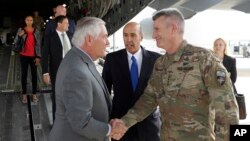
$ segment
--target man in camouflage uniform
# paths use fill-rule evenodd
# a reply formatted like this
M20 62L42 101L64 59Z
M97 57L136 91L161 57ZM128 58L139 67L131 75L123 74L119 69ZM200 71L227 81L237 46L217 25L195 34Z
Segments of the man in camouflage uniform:
M238 113L238 106L234 96L232 86L229 75L223 66L210 50L193 46L189 44L183 39L184 27L184 19L182 15L177 9L170 8L159 11L153 16L154 26L153 38L157 41L157 46L166 50L166 54L158 59L155 64L151 77L143 94L132 109L120 120L116 119L116 121L120 123L123 121L127 127L129 127L142 120L154 110L157 105L159 105L162 118L162 130L161 135L162 141L216 141L220 140L229 141L229 125L234 124L238 124L239 120Z

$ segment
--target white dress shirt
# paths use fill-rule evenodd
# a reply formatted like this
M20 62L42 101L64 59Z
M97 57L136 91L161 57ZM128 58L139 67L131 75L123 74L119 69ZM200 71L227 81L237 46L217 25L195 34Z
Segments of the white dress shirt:
M132 62L131 58L133 55L136 59L138 68L138 76L140 76L141 67L142 61L143 56L142 55L141 46L138 51L134 54L131 54L131 53L127 51L128 57L127 55L128 59L127 57L129 65L129 69L131 69Z
M64 33L65 38L68 46L70 50L71 48L71 44L66 32L59 32L61 31L56 30L56 32L57 32L60 39L62 46L63 44L62 33ZM63 52L63 56L64 58L65 54L64 50L62 50Z

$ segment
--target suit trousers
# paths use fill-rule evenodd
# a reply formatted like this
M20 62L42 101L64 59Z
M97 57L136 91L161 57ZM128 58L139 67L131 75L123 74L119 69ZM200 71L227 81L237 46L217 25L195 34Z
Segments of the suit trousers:
M56 105L55 90L55 77L51 76L51 81L52 91L51 95L52 105L52 113L53 123L55 121L55 117Z

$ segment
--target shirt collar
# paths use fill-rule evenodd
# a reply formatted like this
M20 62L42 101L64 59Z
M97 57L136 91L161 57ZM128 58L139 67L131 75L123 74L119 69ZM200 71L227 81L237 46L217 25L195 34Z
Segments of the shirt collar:
M141 48L140 46L139 49L135 54L131 54L131 53L127 51L129 61L133 55L136 59L137 61L142 54L141 51L142 53Z
M62 32L58 30L55 31L60 35L63 33L66 34L65 32Z
M179 61L185 49L185 47L187 44L187 43L184 39L183 41L180 45L177 51L178 52L173 53L175 54L170 54L166 53L166 57L169 59L173 60L174 61Z
M76 47L74 47L81 51L85 54L90 58L90 60L94 61L90 56L88 53L86 53L83 49Z

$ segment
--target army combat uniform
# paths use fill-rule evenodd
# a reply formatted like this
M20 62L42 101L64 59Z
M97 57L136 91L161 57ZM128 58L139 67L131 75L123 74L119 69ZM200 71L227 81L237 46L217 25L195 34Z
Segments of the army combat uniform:
M142 120L156 108L159 104L161 113L162 127L161 137L162 141L215 141L222 140L229 141L229 124L238 124L239 120L237 103L233 93L232 84L229 75L224 67L211 51L203 48L195 47L183 41L183 42L176 53L171 55L167 54L167 53L156 61L152 74L144 93L134 106L122 119L128 127L129 127Z

